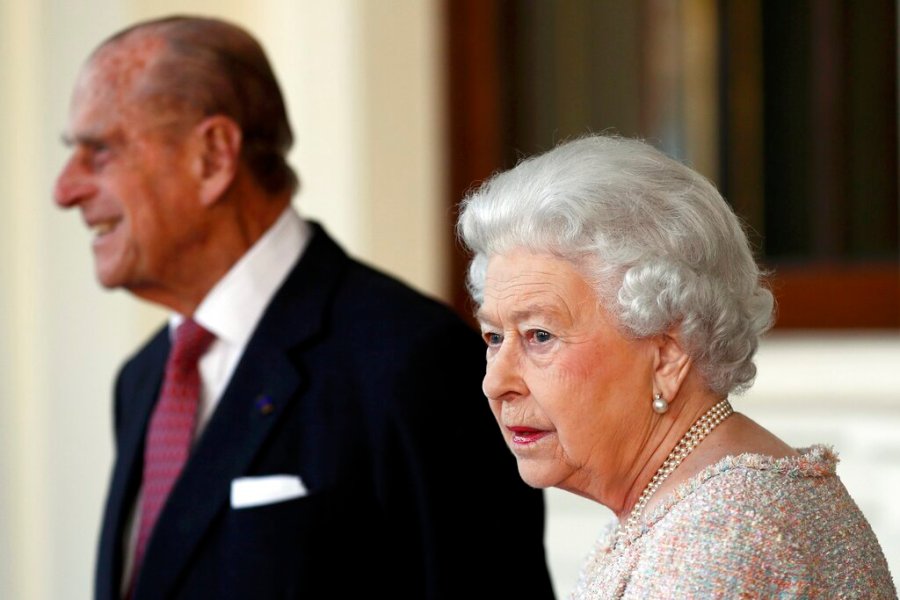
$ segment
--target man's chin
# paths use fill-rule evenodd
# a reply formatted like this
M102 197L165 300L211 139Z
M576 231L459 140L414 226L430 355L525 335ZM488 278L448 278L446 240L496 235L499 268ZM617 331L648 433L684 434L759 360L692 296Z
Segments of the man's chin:
M95 276L97 281L100 286L106 289L111 290L125 287L128 288L120 274L99 267L95 267Z

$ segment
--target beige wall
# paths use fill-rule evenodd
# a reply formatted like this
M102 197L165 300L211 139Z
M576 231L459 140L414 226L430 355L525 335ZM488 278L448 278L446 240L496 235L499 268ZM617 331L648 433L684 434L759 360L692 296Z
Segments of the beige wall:
M375 3L365 0L155 1L94 0L88 5L57 0L36 3L0 0L0 192L4 209L0 227L0 555L0 599L89 598L96 536L111 458L110 390L117 366L165 316L122 293L101 292L94 281L87 234L77 213L60 213L51 203L52 182L66 155L58 139L64 128L70 89L81 62L101 39L135 20L177 11L215 15L239 22L258 35L268 49L287 96L298 145L291 158L304 184L296 203L303 214L323 221L348 249L433 294L443 295L441 240L443 209L440 194L440 93L436 67L439 47L437 0L396 0Z

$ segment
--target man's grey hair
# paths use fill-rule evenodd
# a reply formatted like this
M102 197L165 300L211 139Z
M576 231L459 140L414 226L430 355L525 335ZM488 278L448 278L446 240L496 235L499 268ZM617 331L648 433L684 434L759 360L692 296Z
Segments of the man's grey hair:
M117 33L105 41L95 52L93 56L142 36L159 38L165 42L165 49L152 64L140 91L140 100L161 113L169 112L174 117L188 114L203 117L223 115L234 120L242 131L241 157L259 184L269 193L294 192L298 186L298 178L285 159L294 140L282 94L270 64L261 45L249 33L237 26L221 20L201 17L172 16L139 23Z

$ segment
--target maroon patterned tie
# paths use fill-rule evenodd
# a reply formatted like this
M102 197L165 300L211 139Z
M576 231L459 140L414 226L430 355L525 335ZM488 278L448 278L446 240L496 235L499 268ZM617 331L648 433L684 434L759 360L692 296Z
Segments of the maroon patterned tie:
M132 586L137 577L148 542L159 515L189 455L195 427L201 385L197 362L216 337L189 318L176 329L174 344L169 354L160 396L150 420L145 444L140 526L135 550Z

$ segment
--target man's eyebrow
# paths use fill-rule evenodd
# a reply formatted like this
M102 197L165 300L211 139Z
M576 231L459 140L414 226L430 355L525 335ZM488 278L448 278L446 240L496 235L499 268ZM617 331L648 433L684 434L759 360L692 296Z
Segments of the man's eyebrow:
M75 134L63 133L60 137L63 144L67 147L71 147L76 145L97 146L103 143L103 141L99 136L88 134Z
M97 131L85 131L78 133L63 132L60 137L63 144L68 147L79 145L90 147L106 146L116 142L122 139L122 135L121 131L114 130L109 132Z

